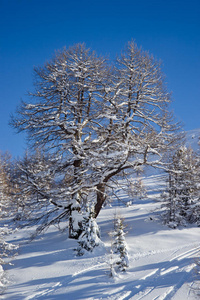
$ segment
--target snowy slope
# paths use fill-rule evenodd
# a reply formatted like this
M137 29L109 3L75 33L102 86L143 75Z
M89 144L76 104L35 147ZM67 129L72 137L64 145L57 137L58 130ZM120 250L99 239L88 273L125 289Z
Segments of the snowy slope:
M31 243L27 243L30 232L26 229L20 230L12 236L12 241L21 245L19 254L13 261L14 266L8 267L8 273L11 282L2 299L18 300L25 299L57 299L62 300L91 299L108 299L112 300L129 299L143 299L150 300L157 299L161 300L168 299L195 299L195 294L191 288L196 280L196 264L200 251L200 228L191 227L173 230L163 225L159 219L160 211L160 206L159 202L147 199L142 201L138 201L129 207L119 207L105 208L99 216L98 223L101 227L102 239L105 244L104 248L97 249L94 253L81 257L76 257L73 250L76 246L76 241L66 239L66 234L59 232L53 227ZM129 248L129 256L130 266L126 274L121 274L113 279L108 278L109 264L108 266L110 243L108 233L113 226L112 220L115 212L119 213L124 216L128 232L126 238ZM153 198L153 187L164 179L153 176L146 179L151 192L151 198ZM152 212L157 209L156 214Z
M185 228L171 229L163 225L160 218L161 213L159 194L165 187L165 177L159 174L149 175L142 180L148 190L149 198L133 201L132 205L128 207L121 206L118 201L114 202L112 207L107 207L101 211L97 221L101 229L101 236L105 246L95 250L92 254L87 254L82 257L76 257L73 250L77 245L76 241L67 239L67 233L58 231L56 227L51 227L46 233L36 238L33 242L29 243L29 237L33 229L21 229L9 236L9 241L20 245L19 253L13 260L13 266L7 266L7 273L10 283L2 298L12 300L48 299L53 300L98 300L102 299L117 300L140 300L167 300L171 299L175 300L198 299L196 288L200 283L200 275L198 279L198 271L197 262L200 256L200 228L192 226ZM110 246L111 242L108 232L113 229L113 220L115 212L124 217L127 230L126 240L128 245L129 259L130 266L125 274L118 274L114 279L109 277ZM129 197L122 191L119 192L124 201L130 201ZM198 136L200 130L189 135L194 142L192 135Z

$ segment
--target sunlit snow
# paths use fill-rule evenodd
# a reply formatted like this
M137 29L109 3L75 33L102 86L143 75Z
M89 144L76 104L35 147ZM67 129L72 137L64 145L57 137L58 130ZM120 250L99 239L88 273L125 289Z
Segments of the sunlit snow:
M153 174L148 171L144 176L143 183L147 190L148 197L140 200L130 199L122 189L118 191L124 202L132 201L132 205L127 207L121 205L116 199L111 207L103 209L96 220L101 230L101 236L104 246L96 247L92 253L87 253L81 257L77 257L74 250L77 246L77 241L67 238L67 232L59 232L57 228L51 226L47 232L39 236L30 243L29 238L33 229L21 229L9 236L9 242L20 245L19 252L12 262L13 266L6 266L8 278L10 282L1 299L18 300L42 299L69 300L98 300L102 299L117 300L140 300L172 300L198 299L196 288L200 288L200 281L197 264L200 254L200 228L193 226L172 229L162 224L159 194L164 189L165 181L163 174ZM129 266L126 273L119 273L113 278L108 277L109 271L110 247L111 243L109 233L113 228L113 221L115 213L124 218L124 222L127 226L126 242L128 246ZM191 137L191 142L195 139Z

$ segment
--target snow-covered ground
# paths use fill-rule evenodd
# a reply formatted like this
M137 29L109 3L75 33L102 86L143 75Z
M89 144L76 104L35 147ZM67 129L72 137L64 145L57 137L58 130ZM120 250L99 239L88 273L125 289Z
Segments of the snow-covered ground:
M12 300L48 299L63 300L79 300L83 299L92 300L98 299L121 300L129 299L160 300L175 299L173 300L199 299L195 290L198 284L197 267L197 262L200 256L200 228L194 227L171 229L161 223L160 216L161 212L157 189L162 190L165 181L162 175L152 175L144 178L143 182L148 188L150 197L144 200L136 200L130 207L119 206L118 202L111 207L104 208L98 217L98 223L100 227L102 240L105 244L105 247L96 248L94 252L81 257L76 257L73 249L77 247L77 241L67 239L67 233L59 232L57 228L52 227L44 234L29 243L30 229L19 230L10 237L9 241L20 245L19 253L13 260L13 266L7 266L7 276L9 276L10 283L2 298ZM127 228L126 240L128 245L129 259L130 265L127 272L118 274L114 279L109 277L110 246L111 242L108 232L113 229L113 220L115 212L124 217ZM127 195L120 193L125 201L129 200Z

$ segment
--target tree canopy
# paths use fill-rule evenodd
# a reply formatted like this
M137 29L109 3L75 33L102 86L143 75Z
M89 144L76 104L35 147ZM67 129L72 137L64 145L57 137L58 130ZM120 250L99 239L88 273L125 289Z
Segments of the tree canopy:
M95 217L97 217L107 197L107 188L117 175L122 175L127 170L137 171L140 166L147 165L164 167L164 155L175 146L177 125L170 110L170 95L167 90L164 77L161 70L161 64L146 52L138 48L134 42L130 42L114 63L107 60L89 49L83 44L78 44L68 49L64 49L57 53L54 58L41 67L34 69L35 79L35 90L29 94L31 100L21 103L11 121L11 125L19 131L26 131L30 144L34 149L41 148L44 152L48 161L42 171L37 172L37 177L48 173L52 188L39 186L40 196L44 189L43 201L56 209L64 210L70 221L70 237L77 237L80 233L77 215L89 206L94 208ZM37 180L32 179L29 184L39 185Z

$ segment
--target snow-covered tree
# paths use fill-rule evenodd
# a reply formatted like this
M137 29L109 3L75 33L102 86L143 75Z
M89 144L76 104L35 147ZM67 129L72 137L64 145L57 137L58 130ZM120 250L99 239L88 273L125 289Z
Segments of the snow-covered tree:
M6 226L2 226L1 228L0 226L0 294L1 292L5 288L7 281L5 275L4 268L3 270L3 265L8 264L10 264L10 261L13 255L16 251L18 249L18 245L16 245L9 243L5 241L5 236L11 233L13 231Z
M38 149L30 154L26 152L23 158L15 160L14 164L12 177L11 182L13 187L13 191L12 196L13 202L16 208L17 214L15 217L17 219L25 218L26 219L32 219L37 218L43 214L43 208L47 208L50 203L47 200L51 201L50 197L55 190L54 176L53 161L52 157L46 156L44 152Z
M6 152L7 153L0 153L0 218L2 222L2 219L8 216L11 216L13 209L13 205L12 198L13 188L11 183L12 173L12 165L11 156L10 154ZM5 241L5 236L12 232L12 231L9 227L5 225L3 227L1 224L0 229L0 293L2 292L5 287L6 282L5 275L3 268L3 264L9 263L9 257L11 256L14 249L17 249L17 246L14 245Z
M143 182L142 177L143 169L140 168L136 173L135 171L135 178L133 177L127 177L127 192L130 197L134 199L142 199L146 197L147 197L147 191Z
M0 212L1 218L4 214L5 216L8 212L9 214L11 213L12 203L12 196L11 198L12 192L11 176L12 170L12 165L11 156L10 154L6 152L7 153L0 153Z
M80 211L82 199L85 194L85 190L84 186L89 184L87 174L88 165L85 159L88 149L94 149L90 141L96 137L96 127L100 126L97 119L102 119L101 114L103 110L103 105L109 73L104 59L96 56L96 54L88 49L82 44L79 44L57 53L55 57L41 68L35 69L35 92L29 94L36 101L32 104L23 102L18 109L17 116L12 119L11 124L20 131L25 130L33 146L37 147L40 146L44 147L47 151L56 155L57 163L54 172L60 176L65 176L70 172L73 179L69 185L65 184L61 197L54 197L52 202L57 207L64 208L70 214L70 237L78 237L77 229L72 226L76 223L73 214L77 215L77 211Z
M200 176L200 164L198 158L192 149L183 146L175 152L170 170L169 169L168 188L166 195L166 204L167 212L165 215L165 220L170 226L174 228L180 225L185 225L189 222L190 223L195 223L200 224L200 207L199 203L200 197L200 186L199 182Z
M100 233L99 228L94 217L94 211L93 209L89 212L88 216L84 217L82 222L81 224L82 228L81 229L82 232L78 240L78 243L79 245L77 249L77 255L82 256L86 250L87 251L92 252L95 247L102 243L100 239Z
M128 256L127 245L125 239L125 234L124 229L127 227L125 227L123 219L118 216L118 217L115 218L114 223L114 231L109 234L112 236L112 246L111 246L113 253L117 254L119 256L116 262L116 264L118 268L118 270L124 272L128 268L129 264Z
M115 269L115 265L114 256L112 248L110 249L109 262L108 260L109 267L109 271L108 276L111 278L113 278L117 275Z
M172 148L175 137L174 132L176 128L169 110L170 96L166 90L160 64L151 56L137 47L132 41L118 60L114 67L110 67L104 58L98 56L81 44L61 51L50 61L40 68L35 68L35 91L29 95L33 98L33 103L23 102L18 109L16 116L12 118L11 124L19 131L26 131L32 146L36 147L43 147L47 153L51 154L55 162L53 170L55 182L62 178L63 184L61 190L52 189L45 198L47 203L54 206L55 211L61 210L60 216L69 218L69 236L77 239L81 232L79 224L76 219L85 204L90 203L90 199L96 192L95 219L103 207L107 197L106 189L110 182L118 175L122 175L125 170L130 169L136 171L138 167L147 164L155 166L162 165L162 156ZM64 184L65 179L70 181Z

